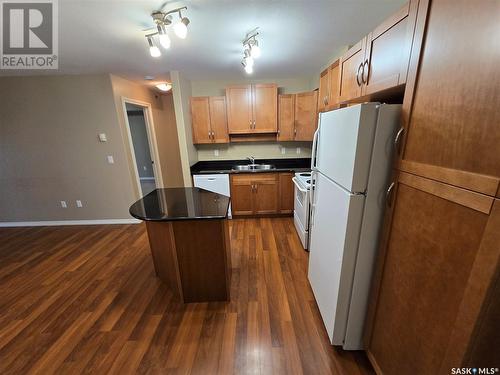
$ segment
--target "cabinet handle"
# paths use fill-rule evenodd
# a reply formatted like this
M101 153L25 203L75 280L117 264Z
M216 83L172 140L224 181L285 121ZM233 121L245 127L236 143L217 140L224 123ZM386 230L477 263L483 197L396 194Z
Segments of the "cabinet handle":
M253 124L253 129L256 129L256 122L254 119Z
M328 99L326 95L323 99L324 106L325 105L329 104L328 103Z
M356 77L356 81L359 87L360 86L362 85L362 82L360 82L360 70L363 69L363 63L360 63L360 64L357 70Z
M368 83L369 73L369 64L368 59L366 59L363 65L362 78L363 83L367 84ZM366 79L365 76L365 70L366 72ZM365 68L366 66L366 70Z
M388 188L386 192L386 202L388 207L392 207L392 192L395 185L394 181L393 183L392 181Z
M398 155L402 154L401 153L401 140L404 133L404 127L401 127L397 133L394 140L394 144Z

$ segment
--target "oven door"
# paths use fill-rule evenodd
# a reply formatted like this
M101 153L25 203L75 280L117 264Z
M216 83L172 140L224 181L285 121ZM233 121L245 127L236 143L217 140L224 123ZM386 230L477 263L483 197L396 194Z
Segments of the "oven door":
M303 188L295 177L291 180L293 180L295 186L294 203L294 210L296 218L301 222L303 228L307 231L309 226L309 190Z

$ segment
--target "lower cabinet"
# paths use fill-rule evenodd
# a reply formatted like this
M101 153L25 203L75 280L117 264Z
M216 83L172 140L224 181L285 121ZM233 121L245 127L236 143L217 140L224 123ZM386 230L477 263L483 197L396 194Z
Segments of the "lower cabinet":
M231 194L232 216L248 216L278 214L288 214L293 212L293 187L291 179L293 173L242 173L231 175Z
M475 345L478 349L496 324L488 323L488 311L498 275L496 268L500 253L500 201L492 197L400 171L389 193L385 227L383 232L378 264L375 273L371 307L367 318L366 337L367 353L378 374L416 374L449 373L452 367L485 366L494 366L494 350L489 351L489 356L481 350L483 363L474 363ZM477 327L490 326L482 331Z

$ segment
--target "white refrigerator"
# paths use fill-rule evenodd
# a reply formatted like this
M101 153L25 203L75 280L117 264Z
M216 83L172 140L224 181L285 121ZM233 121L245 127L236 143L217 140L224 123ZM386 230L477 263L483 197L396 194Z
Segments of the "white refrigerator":
M365 103L320 114L318 127L313 140L311 205L310 246L308 277L330 340L333 345L340 345L347 350L363 350L363 331L378 240L385 203L386 191L391 168L395 133L399 123L401 106L375 103Z

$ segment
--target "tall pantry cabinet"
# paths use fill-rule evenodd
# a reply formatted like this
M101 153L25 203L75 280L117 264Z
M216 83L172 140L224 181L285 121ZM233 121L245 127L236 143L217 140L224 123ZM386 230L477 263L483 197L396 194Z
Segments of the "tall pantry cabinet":
M396 140L399 152L393 180L388 190L388 204L366 331L366 343L368 355L378 374L406 374L450 373L450 368L474 366L485 367L498 366L498 353L491 344L499 339L500 323L494 312L500 311L499 287L500 227L500 80L500 41L498 37L500 6L499 1L439 0L419 0L415 34L419 36L412 47L403 105L402 127Z

